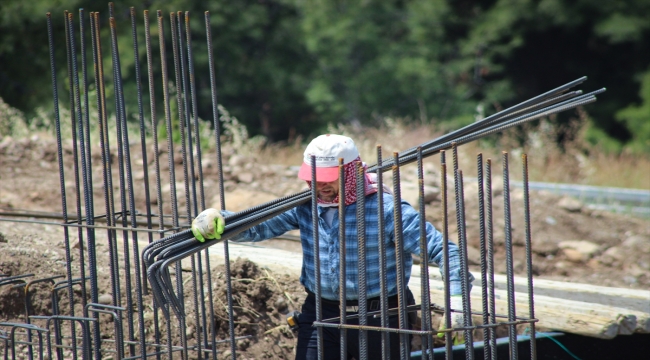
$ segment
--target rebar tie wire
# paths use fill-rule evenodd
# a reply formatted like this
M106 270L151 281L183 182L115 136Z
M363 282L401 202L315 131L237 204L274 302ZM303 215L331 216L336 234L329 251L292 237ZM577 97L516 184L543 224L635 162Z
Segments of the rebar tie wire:
M389 159L369 167L368 172L389 171L396 161L401 166L417 161L418 156L427 157L448 149L477 140L485 136L534 120L591 103L596 101L596 95L605 92L604 88L585 94L580 91L566 91L583 82L588 78L583 77L494 114L479 121L402 152L397 160ZM167 319L171 316L167 306L168 304L178 317L184 317L184 306L174 292L168 266L220 242L214 241L200 242L193 237L192 231L188 229L151 243L143 250L142 259L147 269L147 276L151 284L154 297ZM311 197L309 189L305 191L284 197L232 214L225 216L226 228L220 239L228 239L262 222L309 201ZM422 155L417 154L419 147Z

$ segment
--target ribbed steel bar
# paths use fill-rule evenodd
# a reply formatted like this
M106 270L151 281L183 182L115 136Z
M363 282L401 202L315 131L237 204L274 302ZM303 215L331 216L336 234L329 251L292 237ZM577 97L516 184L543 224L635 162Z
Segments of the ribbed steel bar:
M188 225L191 225L191 221L198 213L193 150L192 133L192 127L190 119L189 86L189 81L187 72L187 60L185 54L186 49L190 53L190 49L185 46L184 36L187 32L183 30L183 11L177 11L177 22L178 42L177 49L181 76L184 117L181 117L181 131L184 167L184 173L186 197L186 203L188 218ZM190 256L191 267L192 297L194 308L195 323L197 324L197 330L201 323L201 313L199 303L199 289L198 281L202 275L202 270L200 266L200 252L198 255L199 266L197 271L197 254ZM201 331L197 331L196 335L197 350L199 359L202 359ZM203 297L200 302L204 304ZM187 146L184 144L187 138ZM178 95L182 95L179 90ZM200 327L205 329L205 325ZM185 24L187 27L187 20Z
M214 67L212 39L210 23L210 16L208 11L205 12L206 34L208 46L208 53L210 76L213 113L213 120L215 131L217 159L218 165L219 180L220 210L226 210L225 202L222 159L218 108L215 75ZM230 326L229 331L232 356L233 360L235 360L236 353L234 327L234 320L232 316L232 289L230 279L230 266L229 257L228 240L224 240L224 249L225 267L227 286L229 322Z
M106 98L106 93L104 75L103 56L101 42L101 33L100 28L99 13L95 11L93 21L99 72L98 83L98 88L100 91L99 97L101 102L100 130L103 168L104 190L104 194L107 224L110 227L116 224L112 172L111 168L112 162L111 157ZM116 231L109 229L107 232L107 243L109 251L111 281L113 294L113 306L117 306L121 292L120 287L116 235Z
M346 207L345 201L346 195L344 190L346 181L345 176L345 171L343 158L339 158L338 168L339 172L339 176L338 180L339 190L338 216L339 226L338 230L339 238L339 303L345 305L347 297L347 278L346 274L347 270L346 255L347 251L346 228L346 219L345 215ZM348 357L347 352L347 329L341 328L339 332L340 336L340 358L345 359ZM346 325L346 307L341 305L339 314L340 318L340 325Z
M183 23L184 16L182 11L177 11L176 18L177 45L176 50L178 54L178 64L177 68L180 72L180 82L178 86L177 97L182 100L183 108L183 116L179 117L179 123L181 126L181 131L184 167L184 177L186 190L187 205L186 203L188 218L191 224L191 219L198 214L196 205L197 201L193 153L192 132L192 127L190 119L190 108L189 83L187 71L187 60L185 55L186 49L184 38ZM194 275L197 272L193 271Z
M83 119L80 119L80 128L84 128L83 133L80 130L80 136L82 151L82 169L84 173L83 179L84 185L84 199L87 225L94 225L94 204L93 193L94 195L91 161L90 118L90 109L88 79L86 48L86 17L84 9L79 9L79 16L80 47L81 57L82 79L84 102L84 110ZM79 241L79 265L80 278L86 279L86 270L85 250L83 241ZM88 297L86 283L82 281L81 288L81 303L82 307L86 305ZM86 228L86 235L88 244L95 244L95 230L91 228ZM91 335L87 334L88 338Z
M151 42L151 37L149 11L144 9L144 20L145 42L147 65L147 75L150 103L151 130L153 143L154 172L156 185L156 202L158 210L158 227L161 232L164 228L160 172L160 163L158 151L159 147L158 142L158 121L157 117L155 89L153 70L153 54ZM155 301L153 303L154 341L159 344L161 338L158 311L158 305ZM143 251L143 261L144 265L143 270L146 279L146 268L147 266ZM154 241L151 232L148 240L150 244ZM147 295L148 289L145 284L143 291ZM156 351L157 360L160 360L160 353Z
M447 172L446 153L443 149L440 153L441 169L440 173L441 198L442 234L443 234L443 259L444 287L444 315L442 321L444 321L444 329L452 329L451 321L450 284L448 280L450 276L449 265L450 265L449 256L449 236L448 225L449 221L448 216L448 203ZM445 332L445 356L446 360L450 360L453 358L452 347L452 332Z
M115 349L115 353L118 360L124 358L123 349L124 342L122 321L122 317L121 313L127 309L119 306L104 305L102 304L88 303L86 312L91 312L98 315L101 314L105 314L112 315L112 320L114 323Z
M188 133L190 164L190 176L192 183L194 195L193 204L193 213L195 217L199 212L199 204L201 209L205 209L205 195L203 179L201 143L200 139L199 122L197 110L197 102L193 55L191 29L189 11L186 11L184 15L185 21L185 35L187 51L187 65L191 110L192 126L188 115ZM198 290L201 320L196 322L201 324L201 334L198 335L197 343L200 343L202 338L204 342L204 347L208 346L207 342L208 338L208 330L206 314L205 299L204 274L201 253L196 257L198 272ZM198 174L198 180L199 186L197 199L194 164L195 164L193 148L192 147L192 133L190 129L193 126L195 134L196 152L196 159ZM199 360L202 358L199 344ZM208 265L207 270L209 276L210 268ZM208 256L207 250L205 255Z
M82 113L81 95L75 36L73 17L73 13L68 13L66 21L72 68L72 78L71 80L74 85L74 102L76 106L76 118L73 114L72 123L73 158L74 157L73 165L76 190L77 224L82 225L82 213L80 187L79 172L82 172L83 196L87 211L93 212L89 208L89 198L92 197L92 189L89 189L88 174L92 171L89 167L89 158L86 157L86 142L84 136L84 119ZM78 227L79 266L82 274L81 279L85 278L84 273L84 247L83 228ZM70 252L69 241L66 244L66 272L69 279L72 279L72 258ZM71 325L70 332L72 338L76 338L76 330L73 322ZM81 170L78 166L77 145L77 139L78 139L81 164ZM76 343L73 341L72 346L73 359L77 359L76 347ZM69 298L72 299L74 295L72 288L72 284L67 288ZM70 302L70 316L75 316L74 306L73 302ZM82 294L85 294L85 284L82 283ZM81 42L83 45L85 39L81 37ZM83 24L83 18L80 17L80 23ZM88 102L86 93L86 110ZM84 90L88 87L84 83ZM82 67L85 63L86 62L82 62ZM81 60L85 60L84 56Z
M524 200L525 232L526 263L527 275L527 286L529 302L529 318L533 319L535 318L534 309L534 298L533 275L531 235L530 206L528 180L528 158L527 154L522 154L522 161L523 178ZM535 324L533 321L530 325L530 342L531 360L537 360L536 332Z
M32 316L29 318L35 319L46 320L46 329L50 329L50 324L52 321L56 322L60 320L75 322L75 321L79 323L82 329L82 334L89 334L88 323L96 320L93 318L82 317L64 316L60 315L58 316ZM84 335L82 338L82 344L83 352L82 359L91 359L91 354L90 341L88 337ZM51 349L51 340L48 335L47 340L48 358L52 358ZM42 350L41 349L40 359L44 359Z
M426 227L425 197L424 188L424 175L423 166L422 149L418 146L417 153L418 192L419 206L419 224L420 246L420 275L421 281L420 285L421 289L421 329L431 330L431 327L430 297L429 278L429 260ZM430 334L426 336L422 336L422 354L428 354L432 360L433 354L433 339Z
M187 51L188 77L189 81L189 89L191 104L191 115L193 122L193 127L195 132L196 154L199 188L198 195L201 209L205 209L205 198L202 165L202 157L200 132L196 88L196 83L194 67L194 62L190 19L190 14L188 10L185 13L185 32ZM190 150L190 158L192 179L194 179L194 162L193 158L194 154ZM198 214L197 203L195 199L195 214ZM191 142L191 136L189 138Z
M486 244L485 214L484 191L483 164L483 157L480 152L477 156L477 170L478 202L479 218L478 216L479 226L479 245L480 257L481 279L482 318L483 325L489 323L489 309L487 289L487 277ZM489 344L490 336L488 329L483 329L483 335L484 346L483 348L485 360L490 358Z
M362 162L356 162L356 217L357 236L358 276L358 304L359 326L367 326L367 289L366 266L367 257L366 250L366 232L365 209L365 172ZM359 351L360 359L364 360L368 359L368 334L366 330L359 330ZM346 305L342 302L341 307ZM339 190L344 191L344 188Z
M73 51L71 41L73 31L71 28L72 21L70 17L68 11L64 11L65 35L66 53L68 76L69 105L70 111L70 121L73 139L73 178L75 182L75 202L78 218L82 217L79 214L81 207L80 203L79 184L79 173L77 157L76 130L76 114L75 91L74 73L72 72L76 70L76 62L73 69ZM66 272L71 278L70 242L68 230L64 235L64 243L66 258ZM60 325L55 328L55 341L60 345L61 333ZM59 359L63 358L63 352L60 350L56 352ZM31 343L31 332L27 328L27 338ZM67 222L67 209L65 207L62 212ZM29 356L33 356L31 345L28 349ZM72 289L70 288L68 294L72 299ZM79 236L83 235L80 227L78 230ZM74 327L71 327L71 333L75 331ZM61 179L64 179L64 174L61 174ZM73 307L70 311L74 311Z
M63 278L63 276L56 276L46 279L42 279L47 281L51 280L50 289L49 287L52 306L52 313L53 317L59 317L64 316L59 313L59 298L58 294L60 290L67 289L75 285L83 286L84 283L87 279L80 278L64 280L63 281L55 282L52 280L59 278ZM73 353L73 357L77 356L76 352L77 352L76 336L71 338L73 344L69 347ZM83 347L84 353L90 352L89 342L83 340L84 348ZM57 352L65 347L62 343L62 341L57 341ZM88 329L83 329L82 336L83 337L89 338ZM72 322L70 326L74 326L74 322ZM71 316L72 318L76 318L75 316ZM60 339L63 340L63 335Z
M504 224L506 259L507 293L508 307L508 321L514 321L516 317L515 294L514 282L512 236L510 205L508 153L504 151L502 155L503 177L503 189L504 211ZM510 358L515 360L518 359L518 352L516 338L517 338L516 327L511 325L509 328L509 340Z
M91 40L93 55L95 86L97 96L98 128L99 129L102 163L102 179L105 190L103 192L105 204L105 208L108 210L109 203L108 199L106 168L107 157L106 159L104 128L103 124L105 117L105 103L103 81L103 73L101 53L99 46L98 33L98 18L97 13L91 11L90 18ZM98 303L97 260L94 237L91 244L91 239L88 239L88 255L90 267L91 297L91 303ZM99 326L95 321L93 328L93 336L95 352L95 360L100 360L101 339ZM110 212L106 211L106 220L108 225L112 226ZM90 317L86 310L88 303L84 308L84 317ZM99 314L94 313L93 317L97 319Z
M486 173L485 177L486 185L486 220L487 242L487 253L489 304L489 312L490 316L489 321L490 324L496 324L496 305L495 301L494 266L494 249L493 226L492 186L492 166L491 159L487 159L486 164ZM489 346L491 359L497 359L496 328L489 328L490 343Z
M16 360L16 350L15 343L16 345L15 336L15 331L17 328L21 328L32 331L36 331L39 339L39 349L40 359L42 359L43 350L42 347L43 341L42 337L42 333L48 332L48 330L29 324L25 324L5 322L0 322L0 327L6 326L11 327L10 334L8 338L11 344L12 352L12 360ZM5 360L8 354L8 349L5 355ZM50 359L52 358L50 353ZM7 344L7 341L4 342Z
M144 191L146 211L147 228L151 230L151 215L150 198L148 178L148 168L146 142L146 134L144 118L140 64L135 7L130 7L131 26L134 58L134 63L136 83L138 110L138 115L140 134L141 154L144 183ZM137 233L133 232L133 245L134 263L136 270L135 274L136 287L137 291L136 296L136 304L138 311L138 316L139 332L138 337L140 345L140 355L143 360L147 357L145 342L144 306L143 301L143 287L146 286L146 273L140 263L140 253L137 238ZM131 204L130 211L132 215L131 227L137 228L137 220L135 214L135 201L132 197L129 204ZM131 181L130 190L130 197L133 193L133 185ZM151 241L152 234L151 231L148 235Z
M30 292L32 285L48 282L52 285L55 279L62 278L65 276L63 275L58 275L50 277L47 278L37 279L14 286L14 288L18 289L24 286L25 321L27 324L31 324L30 315L31 317L33 311L32 297ZM33 359L33 349L31 344L32 340L31 331L28 327L26 330L28 346L28 356ZM62 337L60 334L60 329L55 329L55 337L59 343ZM58 311L58 306L53 303L53 312L55 315ZM74 355L76 358L76 353Z
M191 208L190 191L188 177L187 150L185 124L186 119L183 87L182 72L180 47L178 35L182 33L179 22L174 12L170 12L170 28L172 44L172 50L175 79L175 85L179 127L181 142L181 154L183 169L183 179L187 217L187 226L191 225ZM183 312L185 305L181 264L179 261L176 266L176 280L177 292L179 299L179 305L183 307ZM186 359L188 355L187 350L187 337L186 332L181 330L180 333L183 358ZM179 323L180 329L186 329L186 321L185 317L179 317ZM194 261L192 261L193 268L192 271L193 277L196 274Z
M114 17L110 17L109 20L111 40L111 54L113 67L115 96L116 104L116 129L117 133L116 137L118 146L118 165L120 188L120 200L122 213L125 214L129 206L132 218L135 221L135 209L131 166L130 151L122 78L121 63L117 38L117 25ZM132 311L127 311L127 321L128 341L132 342L129 347L130 355L135 356L135 347L133 344L135 337L134 320ZM125 269L131 269L131 264L129 244L129 234L127 230L123 230L122 234L123 250L123 259ZM126 303L130 306L134 303L131 279L131 273L126 273L124 278L126 293ZM127 228L128 224L128 217L125 215L121 215L122 227ZM124 351L123 344L121 344L118 351L120 356L124 356ZM136 232L133 232L133 241L137 241L137 237ZM121 298L117 302L118 306L122 306ZM136 278L139 273L139 269L136 269ZM127 200L127 193L128 192L129 200Z
M174 155L173 146L171 138L172 127L171 120L171 116L168 73L167 67L164 25L162 11L157 10L157 14L159 38L163 95L163 105L165 117L165 126L167 137L167 141L169 176L171 204L173 221L173 225L175 228L178 226L176 190L175 186ZM171 360L173 349L172 345L171 322L169 316L166 316L168 351L168 355ZM168 310L163 308L163 313L168 314Z
M104 181L105 185L104 189L106 202L106 214L109 226L116 226L116 214L114 198L114 190L112 168L113 163L112 158L108 123L109 119L106 100L106 91L102 49L101 42L101 28L99 18L99 13L95 12L95 21L94 21L100 72L100 81L102 105L102 122L100 125L103 129L103 153ZM110 229L107 232L107 240L109 252L111 276L111 283L113 286L113 306L117 306L121 299L121 291L119 277L119 265L117 241L117 231Z
M419 145L424 150L437 145L443 142L452 141L457 138L461 137L495 123L509 115L517 113L523 109L534 107L535 104L549 104L544 102L555 97L571 88L580 84L585 81L587 77L580 78L539 95L535 97L520 103L485 118L480 121L473 123L458 130L454 131L434 140ZM402 152L402 157L413 155L416 151L418 147L414 147ZM382 168L389 164L380 164Z
M514 118L508 118L503 122L496 121L484 126L473 132L463 132L460 136L451 138L447 135L436 139L430 142L428 147L423 147L423 155L426 157L442 150L451 148L452 143L459 145L465 144L494 133L500 132L511 127L530 121L544 117L596 101L595 96L605 91L603 88L583 95L577 96L568 100L537 110L531 113L522 115ZM375 165L369 168L368 172L386 171L393 165L391 160L386 160L381 166ZM411 154L400 157L401 165L405 165L416 161L416 154Z
M458 157L456 144L452 144L455 190L456 212L458 235L458 243L460 263L461 288L462 294L462 308L464 324L466 328L472 325L471 312L470 289L467 250L465 214L464 201L464 192L462 172L458 166ZM466 359L470 360L474 359L473 335L472 330L464 330L465 352Z
M316 308L315 321L320 322L322 318L321 285L320 258L319 218L318 203L318 185L316 173L316 158L313 154L310 158L311 172L311 202L312 224L312 235L313 245L314 263L315 299ZM323 332L321 327L317 327L317 356L319 360L323 359L324 353ZM344 307L344 304L339 305Z
M378 234L379 242L380 288L381 324L382 328L389 328L389 323L388 310L389 306L388 301L388 292L386 284L387 280L386 267L387 261L385 240L384 207L384 200L383 191L384 193L383 175L382 171L377 173L378 203ZM382 344L382 360L388 360L390 353L390 337L388 332L381 332ZM377 163L382 163L382 149L379 144L376 148L377 159Z
M394 201L393 206L395 246L396 248L397 287L398 303L398 315L399 329L408 329L408 315L406 309L407 303L406 294L404 254L402 218L401 206L400 171L399 165L393 165L392 170L393 189ZM410 356L410 343L408 334L400 334L400 359L405 360ZM399 153L393 152L393 164L400 164L399 159Z

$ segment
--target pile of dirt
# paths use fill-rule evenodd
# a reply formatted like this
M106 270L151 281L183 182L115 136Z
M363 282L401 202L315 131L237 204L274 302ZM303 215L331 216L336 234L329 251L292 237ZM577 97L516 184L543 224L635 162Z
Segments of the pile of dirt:
M66 286L54 290L66 276L66 252L61 229L37 224L23 228L7 222L0 222L0 289L0 322L25 324L27 315L53 315L53 292L57 295L58 308L61 313L83 316L83 297L90 304L90 294L82 294L80 286L73 286L74 309L70 309L69 295ZM296 278L285 274L277 274L246 259L237 259L231 263L233 305L235 317L234 327L238 354L244 359L288 359L294 357L295 335L286 324L286 314L299 308L306 294ZM212 267L213 322L217 332L217 350L221 358L226 358L230 355L225 270L222 264ZM158 330L160 338L156 341L151 291L143 296L142 315L147 343L167 343L167 328L161 325ZM184 300L188 311L185 323L185 334L190 344L205 340L201 326L197 324L194 308L193 288L186 284ZM97 260L99 304L114 305L108 267L108 257L100 256ZM111 316L100 315L100 333L109 338L113 338L115 324ZM138 313L123 313L122 322L133 322L136 342L139 334ZM181 345L180 333L178 321L172 321L172 344ZM18 359L27 357L28 349L24 344L18 344ZM31 323L42 328L48 327L44 320L32 319ZM121 283L122 297L118 306L124 306L125 284ZM106 245L98 243L98 250L105 250ZM73 247L72 256L75 265L77 256ZM22 276L11 282L5 281L10 277ZM69 325L63 325L65 334L69 334ZM39 281L30 284L27 293L25 284L35 280ZM72 357L67 350L63 357ZM164 318L159 308L159 320ZM110 350L110 342L103 345ZM152 347L146 351L151 352L157 350ZM79 270L73 264L73 271ZM71 345L68 339L64 345ZM9 330L4 326L0 331ZM125 332L124 337L128 339L129 335ZM120 275L124 276L123 268Z

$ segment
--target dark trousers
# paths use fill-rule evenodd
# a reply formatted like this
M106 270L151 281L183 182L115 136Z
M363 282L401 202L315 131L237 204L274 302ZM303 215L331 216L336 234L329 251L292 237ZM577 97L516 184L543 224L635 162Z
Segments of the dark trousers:
M309 295L302 306L299 322L298 338L296 350L296 360L313 360L318 359L317 338L317 328L312 326L316 316L315 296ZM322 327L323 345L324 355L321 359L328 360L340 359L340 330L332 327ZM368 359L381 359L381 331L367 331ZM347 329L347 359L360 359L359 350L359 331L355 329ZM322 319L336 318L340 316L339 306L328 301L321 301L322 309ZM391 332L389 336L390 342L390 359L400 359L400 349L399 334ZM398 315L389 316L389 328L399 328ZM367 326L381 326L381 318L367 317ZM407 299L407 306L416 303L411 292L407 287L406 291ZM347 319L346 323L352 325L359 325L358 319ZM389 307L393 308L397 307L397 300L389 301ZM406 326L410 328L408 321Z

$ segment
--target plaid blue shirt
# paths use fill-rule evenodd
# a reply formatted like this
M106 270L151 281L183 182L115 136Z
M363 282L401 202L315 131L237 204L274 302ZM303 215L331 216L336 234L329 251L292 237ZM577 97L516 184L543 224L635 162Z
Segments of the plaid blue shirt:
M311 202L292 209L237 235L229 240L236 241L260 241L276 237L290 230L299 229L303 252L303 259L300 283L315 294L315 262L313 240ZM328 208L319 207L319 246L321 286L321 296L326 299L338 300L340 260L339 251L338 209L330 227L323 216ZM365 197L366 231L366 264L367 298L380 297L380 273L378 221L378 196L375 194ZM356 212L356 203L345 207L346 275L346 297L350 300L359 298L358 250ZM397 293L397 277L393 196L384 192L384 233L385 237L387 286L389 296ZM419 232L419 213L404 200L401 204L406 285L410 278L412 263L412 254L420 255ZM440 271L444 277L443 261L443 235L427 221L426 226L428 257L430 263L440 264ZM449 241L450 275L450 295L457 295L461 293L459 252L456 244Z

